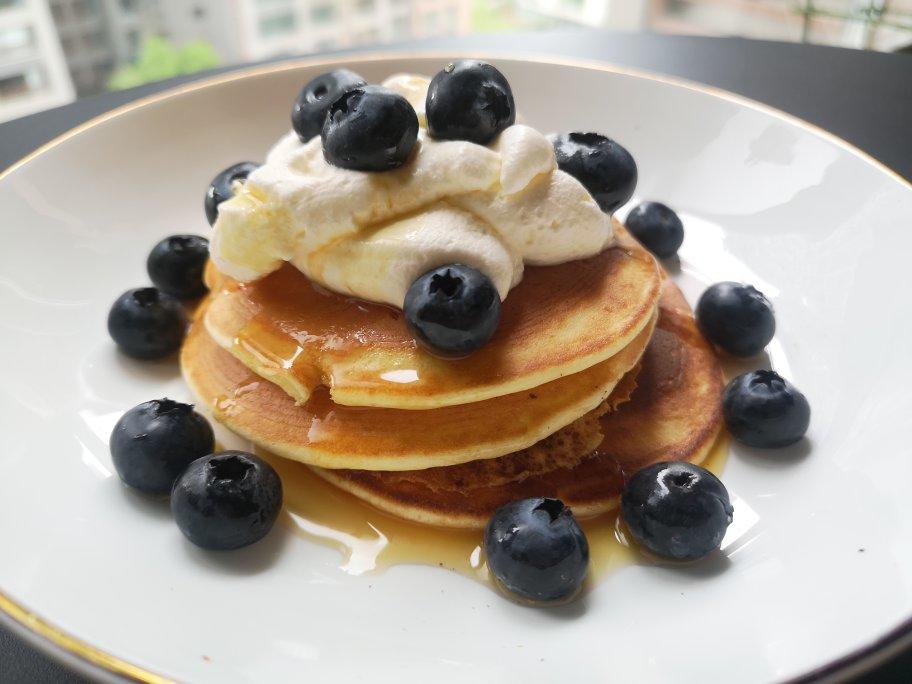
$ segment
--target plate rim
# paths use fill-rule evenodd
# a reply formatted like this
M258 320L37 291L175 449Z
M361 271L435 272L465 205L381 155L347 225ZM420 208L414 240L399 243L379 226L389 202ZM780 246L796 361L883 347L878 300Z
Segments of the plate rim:
M646 80L701 93L758 111L808 131L852 154L886 175L906 189L912 191L912 181L849 141L809 121L767 104L725 89L683 78L600 60L514 51L468 50L464 52L450 50L382 50L365 52L336 53L318 56L288 58L262 65L236 68L226 73L206 77L141 97L95 116L61 133L0 171L0 182L33 160L81 133L132 111L193 92L215 87L235 81L271 74L345 62L368 63L415 58L451 58L457 52L462 56L476 59L521 61L599 71ZM113 655L60 628L20 603L0 587L0 623L37 650L78 672L103 681L133 680L150 684L167 684L173 680ZM872 641L794 678L786 680L784 684L802 684L825 681L841 681L870 669L912 644L912 615Z

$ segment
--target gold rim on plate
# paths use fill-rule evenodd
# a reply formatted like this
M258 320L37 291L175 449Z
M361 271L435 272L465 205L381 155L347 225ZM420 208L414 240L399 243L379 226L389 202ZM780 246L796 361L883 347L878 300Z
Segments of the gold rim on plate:
M439 51L355 53L334 55L330 57L293 59L276 64L241 69L225 74L199 80L138 99L92 118L59 135L0 172L0 181L34 159L80 133L134 110L175 97L239 80L275 73L342 63L367 63L398 59L429 58L451 58L454 51ZM860 158L912 191L912 182L850 142L810 122L765 104L723 89L679 78L592 60L560 57L550 55L469 51L460 55L490 61L504 60L534 62L612 73L661 83L702 93L764 113L809 131ZM122 677L151 684L168 684L171 680L108 653L62 630L14 600L0 589L0 611L26 630L48 641L65 652L84 660L88 665Z

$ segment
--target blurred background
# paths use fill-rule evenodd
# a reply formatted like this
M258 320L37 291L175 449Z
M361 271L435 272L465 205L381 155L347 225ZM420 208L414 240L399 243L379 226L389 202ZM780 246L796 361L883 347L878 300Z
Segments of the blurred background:
M279 56L394 43L417 39L490 32L528 31L583 26L627 31L730 36L823 44L882 51L912 51L912 0L308 0L0 0L0 122L108 90L121 89L218 66Z

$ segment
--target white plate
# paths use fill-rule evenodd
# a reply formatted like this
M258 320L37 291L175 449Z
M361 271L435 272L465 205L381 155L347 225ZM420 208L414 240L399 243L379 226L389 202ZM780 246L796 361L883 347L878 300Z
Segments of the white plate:
M331 64L299 62L217 78L146 100L92 122L28 159L0 179L3 249L0 255L0 412L5 437L0 460L0 607L19 622L77 656L146 680L155 674L186 681L429 681L472 680L769 681L802 675L870 644L912 616L912 525L908 478L912 319L906 312L912 188L849 146L785 115L717 91L604 67L497 58L527 121L544 130L596 129L615 137L632 151L641 169L638 196L663 200L682 213L687 230L678 277L692 299L707 282L728 278L751 281L774 300L779 326L768 360L806 392L814 410L808 441L781 454L735 448L723 476L737 500L735 528L724 551L728 562L682 570L633 565L618 570L570 611L533 610L503 600L481 584L435 568L403 565L379 575L354 577L340 572L337 552L280 531L255 548L218 561L188 547L164 509L126 491L114 476L106 442L116 417L133 404L158 396L188 397L174 363L138 363L118 356L104 329L108 306L123 289L145 283L144 259L154 241L173 232L206 232L201 196L212 174L236 160L258 159L287 128L289 107L301 84ZM445 63L444 55L345 59L372 82L396 71L434 72Z

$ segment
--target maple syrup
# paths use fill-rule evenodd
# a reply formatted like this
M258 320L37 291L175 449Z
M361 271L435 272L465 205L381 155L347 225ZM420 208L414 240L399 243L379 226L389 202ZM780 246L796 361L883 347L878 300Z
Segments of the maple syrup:
M284 506L296 534L311 541L334 548L340 552L339 570L356 576L381 570L395 565L412 564L435 566L459 573L485 583L494 584L485 562L481 529L459 530L422 525L389 515L324 481L305 465L262 452L257 452L274 466L282 479L284 491ZM636 562L652 563L656 561L642 555L626 541L616 511L579 521L588 539L590 550L590 567L585 586L590 588L620 566ZM728 451L726 438L719 438L703 465L718 475L724 465Z

